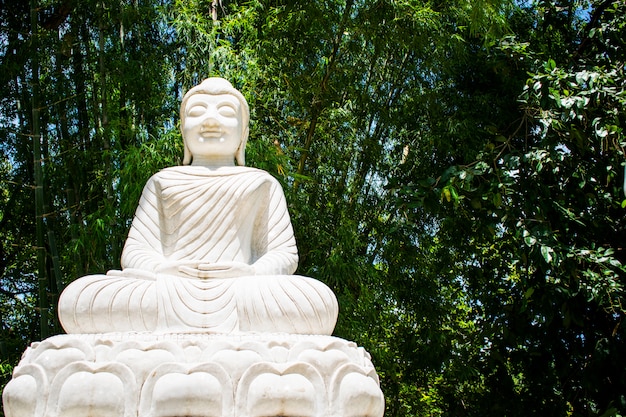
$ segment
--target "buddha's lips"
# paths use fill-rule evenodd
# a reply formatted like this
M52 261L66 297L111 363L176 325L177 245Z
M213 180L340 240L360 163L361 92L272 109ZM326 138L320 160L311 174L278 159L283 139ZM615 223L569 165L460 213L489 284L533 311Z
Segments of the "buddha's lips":
M219 138L222 134L221 130L204 130L200 132L200 135L204 138Z

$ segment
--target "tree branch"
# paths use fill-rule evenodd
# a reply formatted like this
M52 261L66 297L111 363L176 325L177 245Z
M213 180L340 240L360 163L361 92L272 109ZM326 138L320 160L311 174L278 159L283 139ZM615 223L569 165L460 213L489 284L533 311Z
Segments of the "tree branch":
M600 25L601 18L603 13L613 4L619 0L606 0L598 6L594 11L589 22L585 28L586 35L575 52L574 51L573 57L576 58L582 55L584 51L588 46L591 39L589 35L590 31Z
M320 89L317 95L314 95L312 102L311 121L308 128L304 145L298 165L297 172L298 176L303 175L306 164L310 151L314 136L317 123L320 115L323 109L323 97L327 90L330 77L336 63L339 52L341 42L347 21L350 15L354 0L349 0L346 4L342 18L342 22L336 34L333 44L333 50L329 58L325 73L320 84ZM294 189L298 187L299 182L296 178L294 182Z

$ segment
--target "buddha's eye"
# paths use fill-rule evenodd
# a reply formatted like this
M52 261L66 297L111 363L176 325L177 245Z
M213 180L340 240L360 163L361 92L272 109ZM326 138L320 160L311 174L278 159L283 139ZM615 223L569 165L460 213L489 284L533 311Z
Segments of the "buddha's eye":
M206 112L206 107L202 105L196 104L187 109L187 116L196 117L198 117L202 115Z
M220 106L219 105L218 111L220 115L227 117L236 117L237 115L237 110L230 104L224 104Z

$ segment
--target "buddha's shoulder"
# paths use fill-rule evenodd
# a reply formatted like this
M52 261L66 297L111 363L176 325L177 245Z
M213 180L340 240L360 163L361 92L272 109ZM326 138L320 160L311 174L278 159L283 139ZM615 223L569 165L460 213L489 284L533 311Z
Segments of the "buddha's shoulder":
M163 169L152 176L151 181L160 182L170 180L186 180L190 181L217 178L231 178L234 180L242 180L257 179L263 181L278 182L271 174L263 170L251 167L242 167L238 166L232 167L224 167L216 169L210 169L200 166L174 166Z

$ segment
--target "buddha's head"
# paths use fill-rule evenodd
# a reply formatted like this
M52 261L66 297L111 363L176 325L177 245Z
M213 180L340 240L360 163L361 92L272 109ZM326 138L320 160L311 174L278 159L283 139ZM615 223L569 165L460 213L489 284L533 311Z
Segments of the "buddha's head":
M184 152L183 165L190 165L195 157L232 157L241 166L245 165L245 149L249 132L249 108L246 100L242 94L232 86L230 82L222 78L215 77L205 79L202 83L190 89L183 97L180 110L181 130L184 141Z

